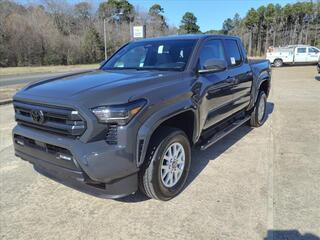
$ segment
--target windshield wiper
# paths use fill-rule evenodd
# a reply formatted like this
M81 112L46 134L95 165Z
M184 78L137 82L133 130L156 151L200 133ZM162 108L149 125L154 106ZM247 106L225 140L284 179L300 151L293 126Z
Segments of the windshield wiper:
M149 70L164 71L179 71L183 70L180 68L165 68L149 67L143 67L139 68L136 68L137 71Z
M130 70L145 71L149 70L162 71L180 71L183 69L179 68L164 68L148 67L136 67L138 68L132 67L115 67L113 68L105 68L102 70Z

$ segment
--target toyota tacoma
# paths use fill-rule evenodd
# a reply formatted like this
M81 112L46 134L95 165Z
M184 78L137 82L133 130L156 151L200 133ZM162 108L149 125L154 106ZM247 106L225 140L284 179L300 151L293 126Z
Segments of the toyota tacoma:
M105 198L119 198L135 193L139 189L148 197L160 200L168 200L179 194L184 188L190 168L192 147L204 150L246 122L253 127L260 127L266 119L267 98L270 90L271 71L269 62L265 60L252 62L248 60L245 50L239 38L230 36L202 35L181 35L140 40L129 42L118 50L96 70L66 75L40 81L28 85L14 96L13 103L17 125L13 130L13 138L15 155L31 163L36 171L50 178L81 191Z

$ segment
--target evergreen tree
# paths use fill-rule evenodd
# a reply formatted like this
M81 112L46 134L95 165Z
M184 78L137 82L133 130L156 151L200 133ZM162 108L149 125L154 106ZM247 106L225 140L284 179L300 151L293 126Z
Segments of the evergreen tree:
M182 18L180 27L179 28L179 32L182 33L189 33L187 34L194 33L198 33L200 32L200 28L197 24L197 20L196 16L192 13L190 12L186 12Z
M85 52L86 62L91 63L93 63L101 61L103 58L103 53L104 47L100 37L99 34L94 27L90 27L87 32L84 39L83 48Z

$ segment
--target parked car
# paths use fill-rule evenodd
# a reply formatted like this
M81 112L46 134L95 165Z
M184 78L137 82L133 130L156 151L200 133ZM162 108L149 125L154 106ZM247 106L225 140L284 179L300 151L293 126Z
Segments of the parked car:
M317 68L319 74L320 72L320 56L318 61Z
M290 46L279 48L269 48L269 49L266 55L266 59L270 61L275 67L280 67L284 65L285 64L291 64L289 65L298 64L316 64L320 55L320 50L317 48L312 46L304 45L288 45Z
M267 114L266 109L271 77L269 62L265 60L253 62L249 62L240 39L236 37L216 35L181 35L177 36L148 39L131 42L122 47L97 70L63 76L34 83L19 91L14 97L15 118L18 123L13 130L15 155L32 163L36 171L76 189L107 198L120 198L135 192L139 189L149 197L161 200L169 200L181 192L185 185L190 168L191 158L191 147L197 147L204 150L238 127L247 122L253 127L259 127L264 123Z

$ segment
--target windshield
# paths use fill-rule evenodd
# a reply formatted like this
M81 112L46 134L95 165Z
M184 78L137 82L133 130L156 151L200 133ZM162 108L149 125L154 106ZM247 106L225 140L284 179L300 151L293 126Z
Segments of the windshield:
M113 69L117 69L158 70L172 70L181 71L185 69L186 65L191 54L193 50L196 40L167 40L157 41L151 40L153 41L134 42L129 44L116 53L113 57L109 59L102 69L106 70Z

